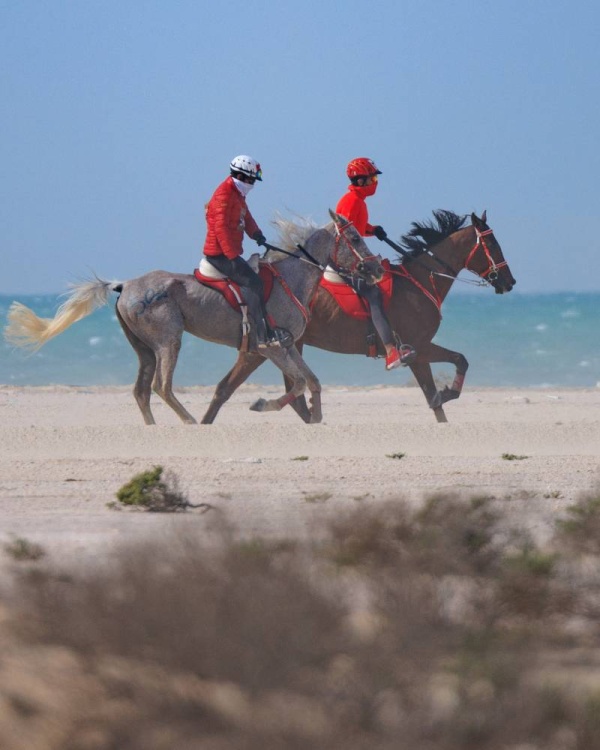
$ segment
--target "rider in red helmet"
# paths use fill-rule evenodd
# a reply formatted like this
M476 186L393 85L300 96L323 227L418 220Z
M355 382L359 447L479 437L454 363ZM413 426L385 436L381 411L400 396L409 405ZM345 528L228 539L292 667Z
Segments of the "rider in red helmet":
M351 184L338 203L335 211L351 221L361 236L373 236L382 241L388 236L381 226L369 224L366 199L376 192L378 184L378 175L383 174L370 158L360 157L349 162L346 172ZM344 276L345 281L350 284L357 293L368 301L373 325L386 349L386 370L391 370L401 365L408 364L415 359L416 352L410 345L404 344L398 349L395 337L383 308L382 295L377 285L367 285L363 279Z
M261 278L241 256L243 251L242 242L245 233L260 246L265 245L266 239L250 212L246 203L246 196L253 187L256 180L262 181L262 171L259 163L248 155L239 155L230 162L230 175L218 186L206 207L207 233L203 250L206 258L215 268L230 279L248 290L247 299L250 315L256 326L257 343L259 348L282 344L282 329L272 330L269 324L264 300L263 285Z

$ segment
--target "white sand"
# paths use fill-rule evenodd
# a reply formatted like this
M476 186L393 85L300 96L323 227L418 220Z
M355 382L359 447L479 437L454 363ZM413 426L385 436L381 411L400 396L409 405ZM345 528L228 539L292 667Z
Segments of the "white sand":
M289 407L280 413L258 414L247 409L258 396L272 398L280 394L278 387L243 386L223 409L214 426L186 426L155 396L152 404L158 426L146 427L129 388L0 387L0 545L13 535L41 543L52 557L94 559L108 555L111 542L130 540L149 533L167 533L180 526L206 525L220 510L245 533L267 535L314 533L325 514L363 504L402 496L415 503L434 493L450 491L495 497L516 523L544 539L560 513L583 493L600 487L600 389L546 390L466 389L461 399L445 406L449 424L437 424L419 389L407 387L325 388L323 394L324 423L305 426ZM137 473L158 464L175 473L192 503L210 502L218 511L163 515L107 509L119 487ZM212 389L203 387L179 391L186 408L200 420L212 396ZM523 460L504 461L502 453L528 456ZM393 453L405 453L403 458L389 458Z

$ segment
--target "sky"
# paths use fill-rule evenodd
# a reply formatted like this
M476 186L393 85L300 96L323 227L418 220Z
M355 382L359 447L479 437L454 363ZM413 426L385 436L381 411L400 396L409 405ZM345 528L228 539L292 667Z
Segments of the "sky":
M344 168L352 157L370 156L382 171L377 194L368 200L370 219L396 239L438 208L479 215L485 210L521 292L600 291L599 255L600 3L574 0L343 0L266 0L215 2L203 0L0 0L0 294L62 293L72 281L95 274L107 279L128 279L157 268L190 273L199 260L205 235L204 207L236 154L250 154L261 162L264 180L247 196L250 209L269 240L277 240L271 222L277 213L303 216L323 224L348 185ZM372 238L373 250L393 258L393 252ZM246 256L257 247L247 240Z

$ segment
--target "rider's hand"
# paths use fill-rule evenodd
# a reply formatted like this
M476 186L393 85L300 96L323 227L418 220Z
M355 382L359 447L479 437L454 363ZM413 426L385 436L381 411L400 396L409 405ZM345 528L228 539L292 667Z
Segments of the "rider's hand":
M263 246L266 242L266 238L263 233L259 230L253 234L252 239L256 242L258 246Z
M377 239L382 241L386 239L387 238L387 234L383 228L384 227L378 226L374 226L373 229L373 234Z

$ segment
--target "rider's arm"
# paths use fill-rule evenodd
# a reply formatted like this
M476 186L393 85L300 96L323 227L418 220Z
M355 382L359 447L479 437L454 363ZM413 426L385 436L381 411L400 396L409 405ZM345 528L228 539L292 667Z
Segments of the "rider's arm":
M257 224L249 210L247 208L245 218L245 226L244 226L246 234L251 238L254 239L254 235L258 233L263 234Z
M223 254L228 258L232 259L242 254L242 236L239 230L239 226L241 215L241 205L236 199L234 193L222 191L224 192L214 198L214 206L211 206L211 212L213 215L213 223L215 235Z

